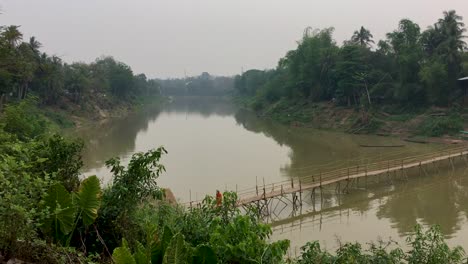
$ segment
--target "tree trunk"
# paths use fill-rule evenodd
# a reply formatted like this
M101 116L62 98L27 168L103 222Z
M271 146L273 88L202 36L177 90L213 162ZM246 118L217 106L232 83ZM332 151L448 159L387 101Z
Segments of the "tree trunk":
M22 99L25 99L26 96L28 91L29 86L29 82L25 82L23 89Z
M5 95L3 92L0 96L0 113L4 112L3 111L3 104L5 96Z
M22 85L18 85L16 91L17 94L16 95L19 101L20 99L21 101L21 97L22 91L21 93L22 89Z
M369 106L371 106L371 100L368 88L367 83L365 80L364 83L368 99Z

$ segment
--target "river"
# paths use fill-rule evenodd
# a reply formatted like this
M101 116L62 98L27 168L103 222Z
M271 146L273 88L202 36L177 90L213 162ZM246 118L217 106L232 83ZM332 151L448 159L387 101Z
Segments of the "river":
M112 157L120 156L125 164L133 153L163 146L168 150L168 154L161 159L167 170L159 179L159 185L171 189L180 202L202 199L206 194L214 195L216 190L241 190L262 182L271 183L295 177L305 177L320 170L364 164L370 162L426 153L446 147L441 145L409 143L389 137L354 135L308 128L289 127L258 117L251 112L239 109L221 98L177 98L162 109L150 109L78 131L78 135L84 139L86 146L83 156L85 175L98 175L105 185L111 178L111 174L105 166L105 161ZM359 184L350 188L349 194L338 194L331 188L325 188L322 195L312 199L310 193L305 193L304 204L300 211L294 211L287 206L281 213L282 217L266 219L273 225L274 233L272 239L291 239L291 254L298 254L300 246L311 240L318 240L328 249L337 248L337 240L366 242L389 238L404 244L403 237L410 233L416 223L427 225L439 224L451 244L468 248L468 181L464 163L458 162L454 169L444 165L426 168L423 175L411 171L403 177L398 175L388 178L376 178L364 186ZM365 148L361 144L376 145L406 145L398 148Z

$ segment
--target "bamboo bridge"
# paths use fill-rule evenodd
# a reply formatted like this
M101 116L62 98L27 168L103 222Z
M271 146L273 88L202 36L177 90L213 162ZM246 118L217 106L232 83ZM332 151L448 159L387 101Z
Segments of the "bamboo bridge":
M408 177L406 171L414 168L419 169L419 173L424 170L424 166L445 162L454 168L455 164L455 160L464 160L467 165L468 146L459 147L436 151L431 153L407 157L376 162L364 165L360 165L314 173L310 175L278 182L266 184L264 182L260 185L238 191L236 190L238 198L237 205L240 207L254 205L269 214L268 209L271 199L284 198L289 200L294 207L302 206L302 196L305 191L311 191L311 195L315 196L316 190L329 186L335 186L336 193L345 193L349 192L349 188L352 181L358 181L363 178L366 182L368 178L370 178L382 175L390 176L390 174L399 172L404 177ZM190 207L199 206L202 201L191 201L185 204Z

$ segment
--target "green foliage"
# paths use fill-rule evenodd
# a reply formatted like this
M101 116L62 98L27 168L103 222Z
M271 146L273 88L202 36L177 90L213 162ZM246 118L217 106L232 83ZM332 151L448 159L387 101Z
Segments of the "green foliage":
M64 188L62 184L58 183L50 187L44 200L44 205L51 213L45 220L43 224L43 232L51 234L55 241L63 240L64 237L72 231L74 225L75 213L75 209L73 206L72 199L70 193Z
M108 240L107 244L112 248L116 247L123 237L128 238L132 244L134 241L132 234L138 233L139 226L136 220L133 216L138 206L144 201L151 199L161 200L164 194L163 191L157 184L157 180L160 175L165 169L163 165L159 163L161 157L168 152L162 147L154 150L150 150L145 153L134 153L126 169L121 163L118 158L108 160L106 164L111 170L113 174L113 181L111 187L104 190L102 200L102 206L97 220L100 232L103 237Z
M406 259L409 264L424 263L432 264L433 263L460 263L464 262L465 251L460 247L456 247L452 249L446 244L438 226L434 226L425 232L423 230L420 225L415 227L415 234L407 238L407 243L411 246L411 250L407 253Z
M289 241L280 241L269 244L268 239L271 234L271 230L270 226L262 223L259 219L257 212L249 210L246 214L242 214L236 205L237 201L237 197L236 193L224 192L221 206L217 206L214 197L207 196L200 207L190 209L179 216L176 221L176 225L175 229L184 235L188 243L195 247L199 245L206 245L210 247L216 255L220 263L258 263L263 261L263 263L279 263L282 259L289 245Z
M80 188L77 193L73 195L75 205L78 211L78 215L81 216L84 225L87 226L91 225L94 222L98 215L98 209L100 208L101 198L101 191L99 179L95 176L91 176L82 181Z
M116 205L123 210L130 210L145 198L151 197L161 199L163 194L156 181L161 173L165 171L164 166L158 162L164 154L168 152L162 147L157 148L159 149L151 150L145 153L137 153L133 155L127 167L122 166L118 158L114 158L107 161L106 164L111 170L113 174L113 179L112 188L107 189L104 195L105 202L111 203Z
M150 97L157 98L160 94L160 84L155 80L149 80L143 75L135 75L129 66L110 57L102 57L91 63L65 63L58 57L41 52L41 44L35 37L31 37L28 42L23 40L23 35L19 30L19 26L13 25L9 26L0 26L0 87L0 113L2 112L6 103L7 105L6 130L21 137L34 137L42 133L45 126L43 120L34 108L24 108L20 103L16 107L14 102L29 101L28 96L32 95L37 96L37 102L43 106L50 106L54 111L46 111L44 115L62 127L74 126L72 122L57 110L61 109L76 115L95 117L99 115L102 109L114 110L118 106L124 105L129 107L140 99ZM32 118L26 121L25 114Z
M442 62L438 61L433 61L425 64L422 68L419 74L422 81L426 85L427 91L427 96L430 103L438 105L447 105L448 101L448 95L447 91L448 89L448 85L447 81L448 75L447 70Z
M415 226L415 233L407 238L407 242L410 250L405 252L394 242L370 244L368 250L363 250L359 243L347 243L339 247L334 254L322 251L318 242L310 242L301 248L302 252L300 259L296 262L299 264L320 263L326 264L329 263L345 264L350 263L370 263L406 263L410 264L423 263L465 263L465 253L460 247L450 248L444 240L439 228L435 226L424 232L421 226Z
M423 122L420 126L418 133L425 136L436 136L434 137L441 136L447 134L455 134L462 130L463 130L463 120L461 116L457 114L453 113L446 116L428 116Z
M315 102L320 101L331 102L341 105L359 107L371 112L374 108L397 105L401 108L427 108L434 105L447 106L460 102L463 94L456 82L458 78L462 77L467 68L466 43L464 39L465 27L460 16L454 11L447 11L433 26L424 31L414 22L408 19L402 19L398 24L397 29L387 34L385 39L379 41L376 50L369 49L373 42L371 32L363 27L353 33L352 38L339 47L332 38L333 28L318 30L307 28L296 49L287 52L286 56L280 59L277 67L272 70L250 70L234 78L237 93L247 98L252 109L282 122L302 122L311 118L310 114L303 111L296 103L304 101ZM281 104L288 101L287 107L282 107L285 113L268 111L272 108L277 109L277 103ZM378 127L379 123L375 122L370 127Z
M37 229L42 221L48 214L38 208L38 202L46 191L51 183L50 178L46 177L37 177L28 173L27 170L29 165L23 159L7 155L4 152L0 154L0 186L3 186L0 190L0 251L6 252L7 254L16 252L21 245L18 241L31 241L37 237ZM19 157L23 156L27 156L27 149L20 149L16 152ZM14 145L15 148L19 146Z
M91 176L81 182L80 189L75 193L70 194L60 182L50 187L43 202L44 207L51 212L48 217L44 220L42 227L44 233L48 234L56 241L68 246L69 245L75 229L77 228L78 224L82 222L85 227L93 224L100 206L100 202L101 190L99 181L96 176ZM68 235L68 239L64 238Z
M74 140L66 139L59 135L56 134L36 141L31 151L36 158L34 165L31 169L32 172L39 174L44 172L50 175L53 179L62 183L68 191L72 191L76 190L79 184L79 175L82 165L81 152L84 144L78 140Z
M38 238L40 231L46 229L51 232L61 233L69 231L69 197L64 190L57 185L60 181L58 175L68 166L74 168L76 164L71 164L76 161L72 159L61 163L59 159L69 159L70 156L60 153L60 149L66 148L68 143L62 139L43 137L39 137L33 140L18 141L17 137L0 130L0 150L0 183L3 188L0 193L0 250L8 254L17 252L19 248L28 247L28 243ZM55 188L55 195L64 196L63 200L51 202L51 209L42 204L49 189ZM49 148L49 139L55 142L55 148ZM48 222L50 226L43 226L44 222ZM80 148L74 155L79 155ZM76 182L78 178L76 173Z
M214 264L218 262L216 255L212 248L206 245L201 245L196 248L193 259L193 262L197 264Z
M122 247L115 248L112 255L112 260L117 264L137 264L137 263L128 246L128 245L125 240L123 240L122 245Z
M168 246L164 255L163 262L163 264L183 264L190 263L191 261L191 250L190 246L186 243L182 234L178 233L172 238Z
M55 124L56 124L61 128L71 128L75 126L75 124L67 115L62 112L60 112L49 110L51 111L45 111L44 113L45 117L46 117L50 120Z
M47 122L41 115L38 114L39 111L35 104L36 104L34 99L28 99L21 102L17 104L11 104L6 107L3 117L1 117L0 121L4 126L4 130L9 133L16 135L19 139L24 140L38 136L46 132Z

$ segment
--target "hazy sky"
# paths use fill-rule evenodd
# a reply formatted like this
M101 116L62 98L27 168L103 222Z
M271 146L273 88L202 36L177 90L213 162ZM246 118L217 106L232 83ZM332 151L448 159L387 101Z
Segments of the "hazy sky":
M183 76L185 69L188 75L197 75L204 71L218 75L231 75L239 73L242 67L246 70L252 68L262 69L275 67L279 58L285 55L287 51L296 47L296 41L300 38L305 27L323 28L331 26L335 27L335 37L338 43L350 37L354 31L362 25L370 29L376 39L382 39L386 33L395 29L399 20L403 18L410 18L425 28L441 17L444 10L454 9L468 21L468 0L311 0L305 1L245 0L63 0L0 0L0 7L3 13L0 17L0 24L6 25L13 24L20 25L25 37L35 35L44 46L43 51L62 57L66 62L79 61L89 62L102 55L111 55L131 66L136 73L144 73L151 77L170 77Z

